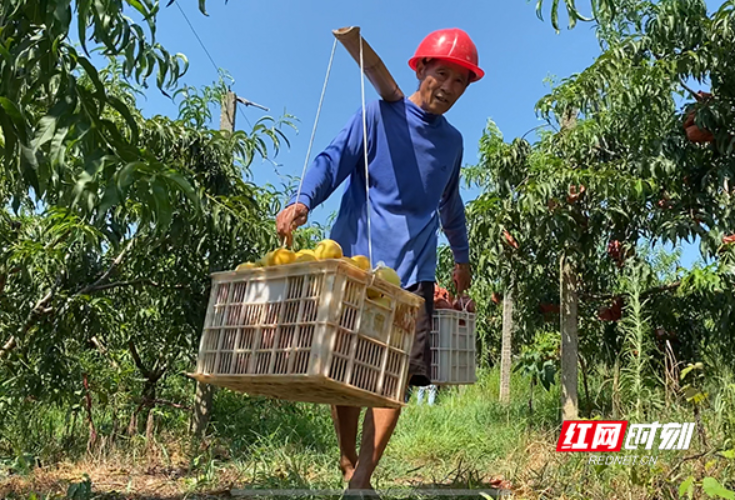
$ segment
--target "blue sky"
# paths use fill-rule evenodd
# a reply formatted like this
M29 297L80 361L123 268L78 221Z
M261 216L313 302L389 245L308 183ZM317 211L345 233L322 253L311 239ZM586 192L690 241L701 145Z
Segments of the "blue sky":
M271 108L269 113L241 105L236 120L236 127L247 131L264 114L278 116L285 112L297 116L299 132L290 131L291 148L282 150L275 160L278 164L256 161L252 166L254 182L280 184L286 175L299 176L302 170L333 41L332 29L358 24L366 39L381 57L405 93L410 94L416 88L416 77L406 63L424 36L435 29L457 27L467 31L478 47L481 67L487 72L484 79L472 85L446 116L463 134L466 165L477 162L478 144L488 118L494 119L507 139L522 135L542 123L535 114L534 105L550 89L544 81L547 77L563 78L582 70L593 62L600 50L591 25L584 22L572 30L563 29L558 35L547 20L543 22L535 16L535 3L522 0L457 0L450 2L427 0L420 2L374 0L362 3L339 0L261 2L238 0L226 4L219 0L207 1L208 18L198 11L197 2L177 0L216 63L234 78L233 91L245 98ZM360 70L342 46L338 44L311 158L328 143L360 105ZM217 72L176 5L161 9L157 24L157 39L168 51L184 53L191 63L183 83L199 87L217 80ZM152 88L140 103L145 115L163 114L175 117L177 105ZM322 222L337 209L340 190L312 214L313 218ZM682 263L689 266L699 255L698 249L686 247ZM378 98L374 89L366 81L366 99ZM465 201L473 199L478 191L466 190L463 194ZM561 16L560 22L565 28L567 19Z

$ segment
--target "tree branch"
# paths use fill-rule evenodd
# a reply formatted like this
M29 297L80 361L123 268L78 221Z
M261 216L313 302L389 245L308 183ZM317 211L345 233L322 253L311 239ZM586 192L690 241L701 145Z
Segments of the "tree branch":
M0 360L1 360L11 351L15 348L17 344L15 336L11 336L9 340L3 345L2 349L0 349Z
M701 101L702 99L697 92L696 92L686 85L683 80L680 79L679 82L680 85L691 94L694 99L698 101Z
M641 293L641 298L643 298L659 293L674 290L678 288L681 284L680 280L666 285L662 285L645 291Z
M131 286L141 284L159 288L163 286L160 283L144 278L139 279L117 282L87 287L87 293L92 293L100 291L103 291L120 287ZM183 289L186 287L181 284L176 284L171 287L175 289Z
M27 333L33 323L33 319L35 315L40 313L47 314L53 311L53 308L47 307L48 302L52 299L61 283L63 275L63 271L58 275L54 284L44 297L38 300L34 306L29 312L20 330L22 334ZM14 336L11 337L0 350L0 360L2 359L17 346L17 338Z
M110 362L115 369L119 369L119 366L114 359L110 357L107 348L102 343L96 336L92 336L90 341L98 350L102 355L109 359Z
M671 469L667 475L667 477L672 477L676 472L685 462L693 460L697 460L701 458L711 454L713 450L709 450L704 452L686 457L684 457Z
M131 286L139 284L144 284L156 287L161 287L158 283L148 279L138 279L126 281L116 282L95 286L90 287L86 293L92 293L116 288L120 287Z
M521 138L521 140L524 140L527 135L532 132L539 129L550 126L550 124L543 124L532 128L525 133Z
M156 362L150 378L151 382L155 383L159 381L161 377L165 374L168 369L168 362L165 362L161 367L160 364L163 358L160 355L159 358Z
M136 366L147 379L151 379L151 374L149 370L145 367L139 355L136 347L133 341L129 339L128 346Z
M101 286L110 276L114 270L118 267L126 253L130 250L136 239L131 239L126 246L114 260L107 270L100 278L90 285L88 285L73 295L75 296L87 294Z
M63 273L60 273L57 277L55 284L51 288L44 297L39 300L29 312L21 330L24 335L29 330L33 322L33 317L39 313L49 313L54 309L45 307L55 294L61 282Z
M146 368L141 359L133 341L129 339L128 345L135 364L147 380L152 384L156 384L168 369L168 363L166 363L161 367L159 367L160 358L156 362L152 370Z
M602 144L598 144L592 147L599 152L602 152L607 154L613 158L611 159L621 158L622 156L621 154L614 152L610 150L606 147L601 145Z
M659 293L677 289L681 284L680 280L672 283L655 287L642 292L640 296L643 298ZM605 301L614 299L618 294L610 294L598 295L585 293L579 295L583 300L598 301Z
M150 399L144 398L140 405L153 407L158 405L162 406L166 406L187 411L192 411L192 408L189 406L173 402L167 400L157 399Z

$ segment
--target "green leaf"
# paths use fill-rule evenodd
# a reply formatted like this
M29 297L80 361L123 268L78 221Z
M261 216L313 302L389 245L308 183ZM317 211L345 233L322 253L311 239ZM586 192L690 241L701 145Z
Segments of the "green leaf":
M192 203L195 207L199 205L199 200L193 187L179 172L174 171L170 171L165 174L167 179L175 183L178 187Z
M99 75L96 69L89 60L84 57L80 57L78 60L79 64L82 65L97 91L97 95L98 99L102 100L106 97L106 92L104 86L100 80Z
M86 188L89 183L93 182L93 176L86 171L82 171L78 177L75 186L73 193L75 196L74 204L76 205L81 195L85 192Z
M116 97L112 96L108 96L108 103L123 116L127 123L130 128L133 135L131 142L135 143L138 141L139 131L138 126L136 121L133 117L129 109L121 100Z
M558 17L559 1L561 0L553 0L552 4L551 13L551 21L552 25L557 32L558 33L559 32L558 21Z
M0 105L7 114L13 121L18 122L22 122L23 117L20 110L14 102L5 97L0 97Z
M101 220L101 219L111 207L118 205L121 201L119 191L115 183L108 184L102 199L98 208L98 219Z
M21 159L23 164L30 167L34 169L38 169L38 163L36 155L33 149L23 144L20 145L21 155Z
M182 60L184 65L178 76L181 76L187 73L190 65L189 61L185 54L181 53L177 53L176 58Z
M86 31L88 19L88 13L90 4L90 0L77 0L77 25L78 31L77 33L78 39L86 55L89 57L90 55L86 46Z
M16 152L17 138L15 128L9 118L5 113L0 112L0 124L2 125L3 137L5 139L5 143L2 148L5 155L6 163L15 160Z
M148 11L145 8L138 0L126 0L128 4L132 6L134 8L145 18L149 15Z
M726 458L731 459L735 459L735 449L730 449L732 450L728 450L721 452L721 455Z
M600 464L598 465L593 465L593 468L598 475L601 475L609 466L604 464Z
M199 0L199 9L202 14L206 16L208 16L208 14L206 11L206 0Z
M683 380L686 376L688 374L694 370L701 370L704 366L700 363L696 363L694 364L690 364L681 371L680 376L680 380Z
M50 149L50 157L53 165L63 164L65 159L66 148L64 144L69 131L69 126L57 126L55 135L51 142Z
M720 498L728 500L735 500L735 492L724 487L714 478L710 477L705 477L702 483L703 490L708 496L716 498Z
M131 162L125 165L121 171L117 175L117 185L119 190L123 192L131 185L135 182L137 170L144 165L142 162L135 161L137 162Z
M576 20L580 20L586 22L594 21L594 17L588 17L582 16L579 12L576 7L575 0L566 0L567 9L569 13L570 17L570 28L572 28L576 25ZM571 20L572 16L574 18L575 22L571 24ZM596 0L592 0L593 3Z
M689 476L680 486L678 491L680 497L689 496L687 497L692 498L694 490L694 476Z
M58 118L55 116L47 115L39 120L35 136L31 143L31 148L35 153L39 148L52 139L55 133Z
M578 14L575 5L574 0L565 0L565 3L569 19L569 28L572 29L575 27L578 18Z
M165 229L169 226L172 219L173 209L169 200L169 194L162 183L160 181L157 177L153 182L151 188L153 196L155 200L156 208L156 213L158 225L157 229Z

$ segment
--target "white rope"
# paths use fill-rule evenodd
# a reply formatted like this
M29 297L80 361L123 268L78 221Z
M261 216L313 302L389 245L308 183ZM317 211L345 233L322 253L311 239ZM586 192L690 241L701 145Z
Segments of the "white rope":
M364 68L363 47L363 40L360 36L360 64L361 86L361 94L364 156L365 170L367 223L368 241L368 258L372 269L373 261L369 196L369 178L368 155L365 102ZM302 191L304 178L306 174L317 127L332 66L337 43L337 39L335 38L333 45L327 70L314 123L300 180L296 198L297 203Z
M372 242L371 233L370 203L369 200L369 179L368 156L367 134L366 125L365 94L364 68L363 53L363 39L360 35L360 65L361 87L362 114L363 134L363 141L365 172L366 206L367 218L368 246L368 257L371 269L373 268Z
M332 49L326 74L319 102L314 124L313 127L310 140L308 145L307 152L296 197L296 202L298 202L300 197L306 172L308 165L318 123L329 78L337 44L337 39L335 38Z

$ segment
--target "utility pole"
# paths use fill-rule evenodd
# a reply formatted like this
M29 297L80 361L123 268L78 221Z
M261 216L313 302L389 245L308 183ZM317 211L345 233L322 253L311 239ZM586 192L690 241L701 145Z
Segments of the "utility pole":
M235 128L236 108L237 95L229 90L223 97L223 101L221 104L220 129L222 131L234 132Z
M193 429L194 435L197 439L203 438L211 416L215 386L209 384L205 384L197 381L196 388ZM235 129L236 107L237 96L229 90L224 96L221 105L220 130L232 133Z

